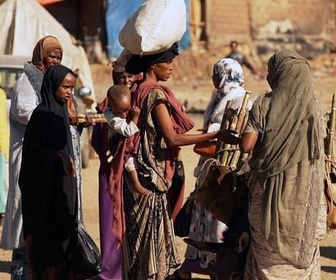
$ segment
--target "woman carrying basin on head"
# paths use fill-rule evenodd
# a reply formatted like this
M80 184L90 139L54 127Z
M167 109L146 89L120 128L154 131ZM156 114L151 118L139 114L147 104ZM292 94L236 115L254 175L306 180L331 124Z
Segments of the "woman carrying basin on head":
M186 134L193 126L193 122L185 113L182 106L168 87L159 82L169 80L173 70L173 60L178 54L178 47L175 43L170 49L154 55L132 56L126 65L126 72L135 74L143 72L143 79L134 83L132 88L133 96L133 105L142 108L138 125L140 132L129 138L122 138L112 161L112 167L109 185L109 191L114 204L114 212L113 231L117 237L123 253L123 279L150 279L161 280L166 279L171 268L176 268L180 264L176 246L168 195L175 169L176 160L181 146L190 145L215 138L225 139L228 135L227 131L223 131L200 134ZM151 191L151 195L142 195L135 191L128 175L124 170L124 164L130 155L135 156L139 170L138 175L140 181L144 187Z

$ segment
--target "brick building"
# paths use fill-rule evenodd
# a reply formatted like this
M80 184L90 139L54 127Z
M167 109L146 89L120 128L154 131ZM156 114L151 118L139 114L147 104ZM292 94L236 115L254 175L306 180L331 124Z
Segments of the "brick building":
M272 52L283 47L288 47L296 49L306 56L313 56L323 53L327 53L335 50L336 26L336 1L332 0L270 0L266 1L262 0L190 0L190 27L193 49L204 48L211 51L227 46L231 40L235 40L239 41L241 45L246 46L253 52L257 53L260 58L267 57Z

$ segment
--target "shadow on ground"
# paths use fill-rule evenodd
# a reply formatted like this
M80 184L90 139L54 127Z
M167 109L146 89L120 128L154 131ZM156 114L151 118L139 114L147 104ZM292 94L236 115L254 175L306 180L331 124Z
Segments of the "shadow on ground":
M336 267L328 266L321 266L321 270L328 273L336 274Z
M7 273L11 272L10 271L10 267L11 263L10 261L0 261L0 272Z
M334 260L336 260L336 252L335 247L329 247L331 246L325 247L326 246L321 246L320 248L320 252L321 256Z
M321 246L320 249L320 253L322 257L327 258L332 260L336 260L336 255L335 248L333 247L329 247ZM332 266L323 266L322 264L321 269L323 271L329 273L336 274L336 267Z

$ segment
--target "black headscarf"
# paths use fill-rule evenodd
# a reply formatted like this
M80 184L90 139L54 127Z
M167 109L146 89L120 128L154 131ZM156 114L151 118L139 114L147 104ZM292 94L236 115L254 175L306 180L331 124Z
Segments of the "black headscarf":
M167 50L156 54L148 55L132 55L132 56L128 61L125 67L126 71L127 72L131 74L137 74L141 73L145 71L152 65L158 63L162 63L167 62L173 59L179 54L178 49L178 45L179 44L175 43Z
M42 102L34 111L28 124L24 137L19 184L22 192L22 207L24 236L32 235L36 262L42 265L53 265L63 263L67 257L69 242L75 227L77 196L76 178L68 175L61 158L55 152L60 151L73 157L72 141L69 126L69 120L66 103L58 100L55 93L68 73L75 74L67 67L60 65L54 65L49 68L44 76L41 91Z

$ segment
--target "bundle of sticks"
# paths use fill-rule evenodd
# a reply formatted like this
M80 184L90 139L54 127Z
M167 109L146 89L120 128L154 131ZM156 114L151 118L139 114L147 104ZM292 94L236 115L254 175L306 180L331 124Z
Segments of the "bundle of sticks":
M200 204L217 219L225 223L229 228L238 213L246 202L247 191L247 187L241 176L238 176L236 172L239 168L242 162L248 155L240 151L239 144L228 144L221 141L216 141L216 153L213 158L208 158L203 164L197 178L196 189L194 195L196 201ZM221 124L221 129L229 130L238 137L242 134L247 123L248 117L248 105L251 93L252 92L246 91L240 108L236 109L232 108L233 101L227 102L223 117Z
M332 173L336 174L335 164L336 160L335 141L335 135L336 115L336 97L335 93L332 97L332 99L331 110L329 114L329 120L327 123L327 130L328 132L325 147L326 165L326 169L327 173Z
M83 124L83 123L87 123L89 119L93 122L96 123L105 123L106 121L104 114L94 113L89 113L87 114L78 114L78 123Z
M246 125L248 118L248 108L247 106L250 99L251 93L250 91L246 91L242 104L239 109L234 110L232 107L232 100L227 102L223 117L221 124L221 129L225 129L229 130L237 136L240 137ZM220 164L230 167L232 170L236 168L240 160L245 158L249 155L241 152L237 143L236 145L223 143L222 141L217 141L215 157L217 159L222 163Z
M336 95L334 94L332 98L331 110L329 114L329 119L327 123L327 137L325 143L325 166L324 191L326 200L327 208L327 227L328 231L336 229L336 151L335 138L336 116Z

